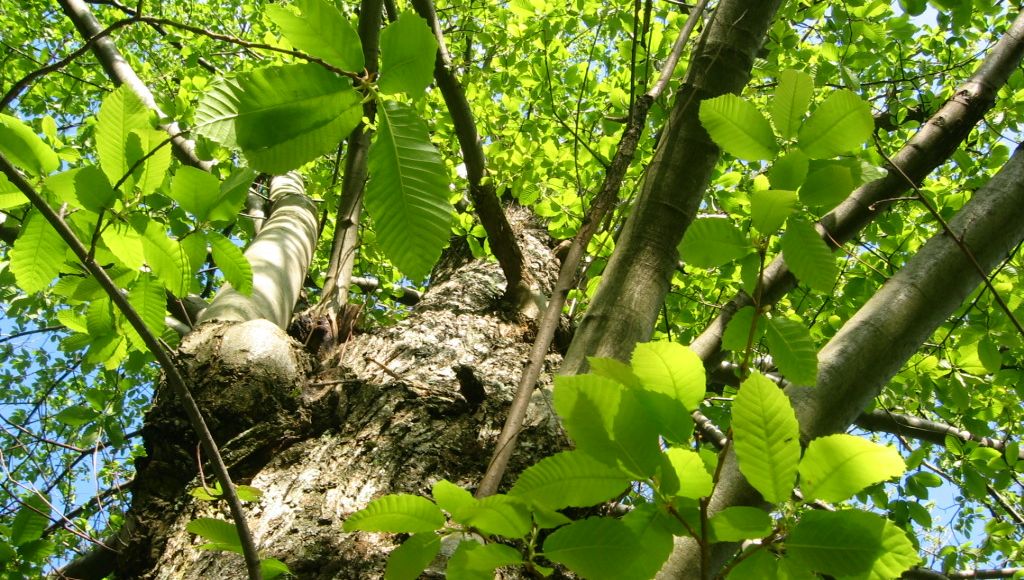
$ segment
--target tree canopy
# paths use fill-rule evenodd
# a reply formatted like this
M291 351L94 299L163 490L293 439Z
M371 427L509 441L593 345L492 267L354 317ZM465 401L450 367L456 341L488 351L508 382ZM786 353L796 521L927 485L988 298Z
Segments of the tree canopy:
M1024 22L1015 3L992 0L589 1L329 0L122 3L118 0L0 0L0 334L0 452L0 567L10 576L52 573L106 539L125 522L146 414L163 383L183 402L192 425L203 429L177 349L202 322L270 320L326 362L356 333L372 333L411 316L447 260L497 262L506 282L497 292L535 342L486 472L468 491L437 476L430 497L385 494L349 516L336 532L378 531L411 534L389 563L389 577L417 577L439 551L445 522L486 540L462 542L448 564L452 577L488 577L497 567L518 565L537 575L559 565L585 578L633 578L663 574L745 577L967 577L975 569L999 578L1022 574L1024 543L1020 440L1024 426L1023 153L1016 150L1024 117ZM542 458L523 473L505 473L531 396L553 348L561 357L550 401L574 449ZM248 544L242 502L259 501L259 489L231 485L210 433L198 436L219 483L192 490L199 500L228 499L232 517L194 520L188 528L216 549L245 553L251 575L260 563ZM559 264L539 264L519 235L519 213L546 233ZM263 559L263 575L281 574L288 563Z

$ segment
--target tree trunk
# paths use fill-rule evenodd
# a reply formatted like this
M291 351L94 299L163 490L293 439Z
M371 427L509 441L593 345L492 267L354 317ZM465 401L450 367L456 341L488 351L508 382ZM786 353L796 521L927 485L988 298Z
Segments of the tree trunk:
M257 505L249 504L250 524L262 557L280 558L300 578L369 578L382 576L387 553L396 545L396 538L384 534L342 533L342 520L372 499L390 492L426 494L441 477L468 488L480 480L533 340L533 324L501 310L504 276L494 262L467 261L451 248L434 274L432 288L409 317L393 326L358 335L322 360L310 361L299 345L266 321L202 325L184 344L179 352L234 477L265 492ZM223 507L184 495L197 485L193 439L180 418L176 403L161 394L147 420L145 438L149 457L141 460L132 509L134 537L119 561L119 576L135 578L244 578L243 560L235 554L197 550L200 543L184 526L195 517L225 517ZM544 389L537 391L511 467L516 472L565 445ZM521 222L519 240L537 280L550 287L558 268L543 232ZM560 362L558 355L549 355L549 371ZM236 346L256 337L244 350ZM550 371L541 383L550 384Z

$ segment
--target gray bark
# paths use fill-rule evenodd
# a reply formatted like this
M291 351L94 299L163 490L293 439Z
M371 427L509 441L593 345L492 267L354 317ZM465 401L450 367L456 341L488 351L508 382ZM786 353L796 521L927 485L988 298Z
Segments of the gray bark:
M1004 167L974 195L949 224L952 234L941 232L935 236L850 319L819 353L819 369L816 387L789 386L786 391L796 409L804 445L814 438L846 430L890 379L941 323L950 316L982 281L976 266L954 240L953 235L964 244L984 272L990 272L1024 237L1024 220L1019 219L1024 209L1024 150L1018 149ZM722 473L709 504L710 514L734 505L764 505L763 501L739 473L733 452L727 452ZM677 548L661 573L666 578L700 578L700 552L695 542L685 539L677 543ZM714 552L716 568L736 547L717 543Z
M678 259L676 247L694 217L720 153L698 120L700 101L727 93L739 93L748 81L752 64L781 1L748 2L741 0L723 0L719 5L694 54L684 86L680 90L639 196L601 280L599 287L568 351L561 372L567 374L584 372L588 356L611 357L627 361L636 343L649 339Z
M427 495L437 479L445 478L471 489L482 475L515 390L517 379L531 346L533 323L500 310L505 280L497 263L462 260L454 249L448 253L432 277L434 283L410 317L393 326L358 335L311 368L299 346L268 321L202 326L187 339L180 353L234 476L264 491L260 502L249 507L249 521L262 556L280 558L299 578L381 578L387 555L401 540L384 534L342 533L343 519L383 494L401 492ZM135 540L121 556L120 576L135 578L244 578L244 566L239 555L196 550L200 542L183 528L195 517L224 517L218 505L190 499L184 492L195 486L193 444L173 435L178 424L174 404L161 399L147 421L147 457L138 471L143 484L134 492L132 512ZM537 390L511 468L515 472L562 448L564 440L544 388ZM544 230L518 224L519 242L540 282L551 285L558 264L546 244ZM561 361L551 354L540 386L550 387L550 371Z
M305 194L302 178L295 172L272 178L270 190L271 214L258 235L244 253L253 270L253 293L248 297L225 283L209 307L200 315L199 322L213 321L243 321L261 319L269 320L281 328L287 328L315 250L318 234L318 227L314 204Z

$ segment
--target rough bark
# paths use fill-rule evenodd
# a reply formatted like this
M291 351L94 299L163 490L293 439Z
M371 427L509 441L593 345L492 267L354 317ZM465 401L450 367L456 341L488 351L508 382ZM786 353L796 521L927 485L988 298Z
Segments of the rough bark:
M987 273L1024 239L1024 221L1018 219L1024 209L1024 150L1018 149L1000 172L978 191L949 224L952 233L941 232L935 236L857 312L819 353L819 369L816 387L789 386L786 391L795 408L804 444L817 437L846 430L889 380L940 324L950 316L982 281L978 268ZM710 514L734 505L764 505L763 500L739 473L733 452L727 452L721 475L709 504ZM700 552L695 542L683 539L661 573L666 578L694 578L700 575ZM736 548L731 544L717 544L713 551L717 566ZM957 240L969 249L972 258L965 254Z
M780 1L750 2L739 0L724 0L719 5L694 54L686 80L679 92L636 204L629 217L589 308L567 353L561 372L574 375L585 370L588 355L627 360L636 343L649 339L678 261L676 247L694 216L720 154L698 119L700 101L727 93L739 93L748 81L752 65Z
M194 380L204 383L197 388L235 476L265 492L259 503L250 507L250 523L263 557L281 558L299 578L372 578L381 576L387 554L398 540L382 534L341 533L342 520L380 495L395 492L425 494L440 477L471 488L483 473L532 341L534 327L514 312L501 312L504 278L497 263L463 260L450 251L432 277L435 282L411 316L394 326L359 335L311 369L299 347L265 320L236 325L203 325L182 348L182 359ZM120 576L135 578L243 578L244 568L238 555L198 551L199 542L183 528L194 517L222 517L219 506L190 499L184 492L195 485L194 442L182 440L176 407L161 396L147 421L146 442L149 458L139 463L140 486L133 503L135 541L122 556ZM511 468L516 472L565 444L544 389L538 389ZM533 272L549 288L558 264L543 240L543 230L528 229L518 238ZM559 363L557 355L549 356L549 370ZM541 382L550 385L550 371Z

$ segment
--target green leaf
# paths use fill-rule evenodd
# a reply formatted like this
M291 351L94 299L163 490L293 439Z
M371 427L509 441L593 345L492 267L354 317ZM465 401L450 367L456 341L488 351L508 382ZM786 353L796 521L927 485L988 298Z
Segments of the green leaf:
M520 539L526 536L532 526L532 521L530 513L525 503L518 498L505 495L493 495L484 498L464 508L453 514L453 520L477 529L485 534L502 536L511 539Z
M562 564L580 576L593 580L622 580L639 577L626 574L634 564L635 560L644 556L653 546L641 543L636 533L624 522L616 519L592 517L571 524L554 531L544 542L544 556L556 563Z
M265 558L260 560L260 568L264 579L269 580L280 576L284 574L291 574L291 572L287 565L280 561L274 558Z
M785 543L787 557L802 566L821 573L844 578L896 578L920 561L915 549L903 530L891 522L875 514L856 510L845 510L836 512L814 511L806 512L791 532Z
M192 282L192 269L186 254L180 243L167 234L158 222L149 221L142 234L144 243L143 248L146 261L152 271L171 293L179 298L187 295Z
M715 98L706 100L701 103L699 117L701 122L715 143L726 152L740 159L751 161L772 159L779 150L770 124L753 104L733 94L725 94Z
M129 225L122 223L114 223L107 226L101 234L101 239L111 253L121 264L130 269L135 270L140 270L145 262L145 258L142 235Z
M897 451L891 447L880 445L854 435L836 434L812 440L808 446L799 467L801 482L800 486L807 500L819 499L830 502L844 501L871 485L899 476L905 471L904 461Z
M438 44L427 22L413 11L405 11L382 31L380 37L381 69L378 85L381 92L385 94L391 94L403 92L413 98L419 98L433 79L434 64L438 48Z
M797 195L796 191L778 190L761 190L753 193L751 197L751 217L753 226L764 235L770 235L776 232L793 212L797 202Z
M235 548L240 551L241 549L241 541L234 523L214 518L198 518L191 521L186 525L186 529L190 532L210 541L212 549L224 549Z
M11 543L16 546L21 546L41 538L44 530L50 523L49 515L51 511L49 497L38 493L34 493L21 500L21 506L11 524Z
M575 443L577 448L599 460L613 465L617 464L628 473L639 478L645 478L653 473L660 461L657 426L649 420L649 411L632 390L628 390L616 381L593 375L557 376L554 394L554 405L568 433Z
M855 188L853 177L848 167L835 163L830 163L819 166L809 173L805 182L799 190L800 199L806 204L813 207L819 207L828 211L843 201Z
M59 310L56 314L58 320L71 331L75 332L88 333L85 318L72 310Z
M211 231L206 235L212 249L213 260L224 275L225 279L239 292L244 295L251 295L253 288L253 274L251 266L241 249L228 238L216 231Z
M874 127L874 122L869 104L862 100L857 94L847 90L837 90L828 97L812 114L799 130L798 143L801 150L812 159L828 159L840 154L852 151L863 145L870 137Z
M670 555L674 546L673 533L681 527L678 522L662 508L652 503L644 503L637 505L626 515L621 520L634 534L644 549L635 556L622 578L654 578Z
M785 139L789 139L796 135L810 104L813 94L814 83L812 78L806 74L792 69L786 69L780 73L773 100L771 112L774 124L780 135Z
M510 490L509 495L520 498L532 504L555 510L567 507L583 507L595 505L618 496L630 486L631 478L617 468L601 462L580 451L566 451L545 458L525 470Z
M172 179L169 194L181 207L196 217L197 221L202 222L206 221L209 211L218 201L219 181L211 174L196 168L182 165L177 171Z
M813 289L825 293L832 293L838 274L838 267L830 249L821 238L812 224L802 221L792 220L788 224L781 241L785 262L796 277Z
M4 174L0 173L0 210L8 210L28 203L28 198L13 184L12 184Z
M115 329L115 318L112 301L108 297L104 296L91 302L87 308L86 317L87 327L90 335L97 337L105 336L114 333Z
M253 169L246 167L234 169L229 177L220 183L218 196L210 205L207 218L210 222L234 222L239 212L246 201L249 190L257 174Z
M778 503L789 499L794 486L800 454L799 429L795 414L788 399L779 387L761 374L754 372L742 384L734 401L732 423L735 451L740 471L757 491L770 503Z
M258 488L246 485L236 485L236 494L241 501L246 502L254 502L259 500L263 496L263 491Z
M349 532L358 530L365 531L400 533L416 533L431 532L439 529L445 524L445 517L439 508L432 502L424 498L408 494L390 494L372 501L363 509L351 515L343 524L343 530Z
M166 299L165 291L162 284L148 275L142 275L130 289L128 295L128 299L134 310L140 315L149 331L156 337L161 337L165 329Z
M295 0L292 5L300 10L297 16L289 7L274 5L268 6L266 10L268 17L281 29L284 36L295 48L342 70L353 72L361 72L365 65L362 46L357 32L345 17L332 5L324 0Z
M185 237L180 240L180 246L186 257L189 270L189 276L196 274L201 267L205 264L210 253L207 241L207 235L201 230L194 230Z
M37 212L33 212L22 227L21 232L9 253L10 269L14 275L19 287L25 292L29 294L45 289L57 277L64 262L66 246L56 230Z
M484 545L471 540L461 542L449 561L446 570L446 579L451 580L492 580L496 569L503 566L511 566L522 562L522 555L513 548L502 544L492 543Z
M706 268L718 267L744 256L753 251L751 243L729 218L709 217L694 220L687 230L679 247L680 256L684 261L697 267Z
M712 476L705 467L703 461L697 453L691 450L674 447L663 452L663 459L660 472L661 476L661 483L659 490L663 495L695 499L699 499L709 496L713 489L713 481Z
M775 161L768 171L769 181L773 189L782 190L797 190L802 186L807 176L809 165L809 159L800 150L793 150Z
M668 341L641 343L636 346L631 359L633 373L640 379L645 389L667 395L674 401L681 403L685 411L695 410L704 398L706 387L705 372L703 362L692 350L680 344Z
M0 150L10 161L14 165L33 175L42 176L57 170L60 163L58 156L30 127L14 117L0 114Z
M426 125L409 105L387 101L379 110L378 134L369 151L368 165L370 176L365 195L365 206L374 223L378 241L383 251L395 266L410 278L420 280L428 274L448 242L453 209L448 200L449 182L447 170L438 152L430 142Z
M596 375L612 379L627 387L638 389L642 388L641 380L633 372L632 368L628 365L620 361L615 359L595 357L587 357L591 372Z
M157 190L162 184L167 175L171 160L171 146L169 142L167 133L146 127L148 128L131 130L127 138L126 151L129 167L133 165L145 156L149 155L135 174L137 185L143 195L147 195Z
M74 182L75 196L83 208L95 212L111 208L120 195L112 187L107 178L100 169L93 166L85 166L76 171L74 175Z
M816 385L818 364L817 357L817 349L808 329L802 323L783 317L768 318L767 339L769 350L777 366L786 379L797 384L811 386Z
M298 64L261 69L218 82L200 103L195 114L196 131L223 146L240 148L253 168L271 174L285 173L337 148L339 142L358 125L362 117L361 95L352 87L349 79L336 75L315 64Z
M753 307L748 306L742 308L733 315L727 326L722 338L722 349L742 352L746 350L755 312ZM761 338L765 332L764 317L759 315L752 342L756 344Z
M432 496L439 507L444 510L453 515L465 508L475 505L477 501L470 492L446 480L441 479L432 486Z
M412 535L389 555L384 577L387 580L417 580L425 569L436 556L441 548L441 537L431 531Z
M96 147L100 166L111 184L119 183L128 173L131 167L128 155L127 147L129 136L133 131L152 128L150 122L150 111L128 85L124 84L105 96L99 111L96 130ZM134 184L128 182L126 190Z
M763 538L771 533L773 525L772 519L768 513L758 508L742 506L728 507L712 516L709 521L711 542L735 542L750 539Z

